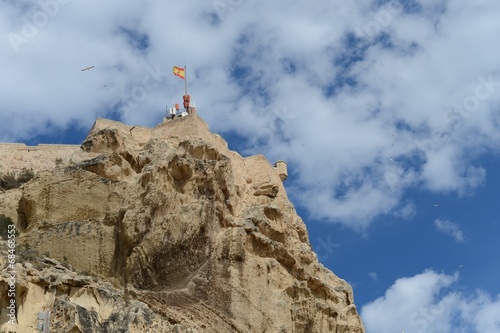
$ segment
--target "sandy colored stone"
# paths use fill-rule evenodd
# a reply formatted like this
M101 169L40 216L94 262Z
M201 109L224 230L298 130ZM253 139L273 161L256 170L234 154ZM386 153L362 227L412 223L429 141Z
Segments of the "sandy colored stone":
M79 145L40 144L36 146L28 146L22 143L0 143L0 155L2 163L0 165L0 173L17 172L24 168L32 170L36 172L53 169L62 163L64 158L76 151L80 150Z
M50 157L36 157L45 162L31 163L38 176L19 188L0 193L1 213L11 217L20 231L18 238L18 332L33 332L36 327L36 314L41 311L52 311L51 332L250 332L365 332L353 300L352 287L320 264L310 245L305 225L288 199L278 171L261 155L244 157L228 149L227 143L219 136L210 132L207 125L195 114L187 117L167 121L153 128L126 125L99 118L80 147L50 150ZM5 307L8 272L5 268L0 279L1 307ZM8 330L5 314L0 315L0 330ZM11 164L11 170L22 170L24 164ZM63 162L49 167L54 155ZM29 160L31 155L24 151L20 156ZM5 154L7 145L0 145L0 153ZM16 155L15 149L8 148L9 156Z

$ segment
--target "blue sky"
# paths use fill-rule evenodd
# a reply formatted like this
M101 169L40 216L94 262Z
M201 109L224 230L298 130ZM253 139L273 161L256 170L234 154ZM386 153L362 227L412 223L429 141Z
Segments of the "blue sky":
M169 3L140 1L125 3L117 1L43 0L39 1L0 1L0 64L3 70L0 82L0 141L29 143L81 143L96 117L112 118L133 125L153 126L160 122L166 106L181 101L183 82L171 74L171 66L188 66L189 90L201 117L235 149L243 155L262 153L272 162L279 159L287 160L290 175L286 182L288 194L309 229L311 243L322 263L354 286L356 303L368 333L403 332L500 332L500 245L500 214L497 207L500 184L500 43L500 5L496 0L326 1L273 1L222 0ZM87 66L95 66L92 70L81 72Z

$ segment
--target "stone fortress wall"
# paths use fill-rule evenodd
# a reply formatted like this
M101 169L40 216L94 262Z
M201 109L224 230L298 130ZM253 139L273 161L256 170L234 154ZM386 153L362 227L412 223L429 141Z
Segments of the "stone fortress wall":
M47 170L53 169L69 155L81 149L79 145L49 144L40 144L36 146L28 146L23 143L0 143L0 173L4 174L9 172L18 173L24 168L29 169L36 173Z

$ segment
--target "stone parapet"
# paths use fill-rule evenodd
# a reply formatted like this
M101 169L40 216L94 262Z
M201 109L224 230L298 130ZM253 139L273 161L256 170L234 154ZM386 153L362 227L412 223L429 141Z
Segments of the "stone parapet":
M25 168L34 171L35 173L53 169L69 155L79 150L80 149L79 145L42 144L35 146L28 146L22 143L0 143L0 173L6 173L10 172L17 173Z

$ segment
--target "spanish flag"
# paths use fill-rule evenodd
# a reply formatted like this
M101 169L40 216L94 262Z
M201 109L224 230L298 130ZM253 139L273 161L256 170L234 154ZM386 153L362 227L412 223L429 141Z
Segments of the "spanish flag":
M173 74L181 78L181 79L185 79L185 69L180 67L174 66L173 69Z

